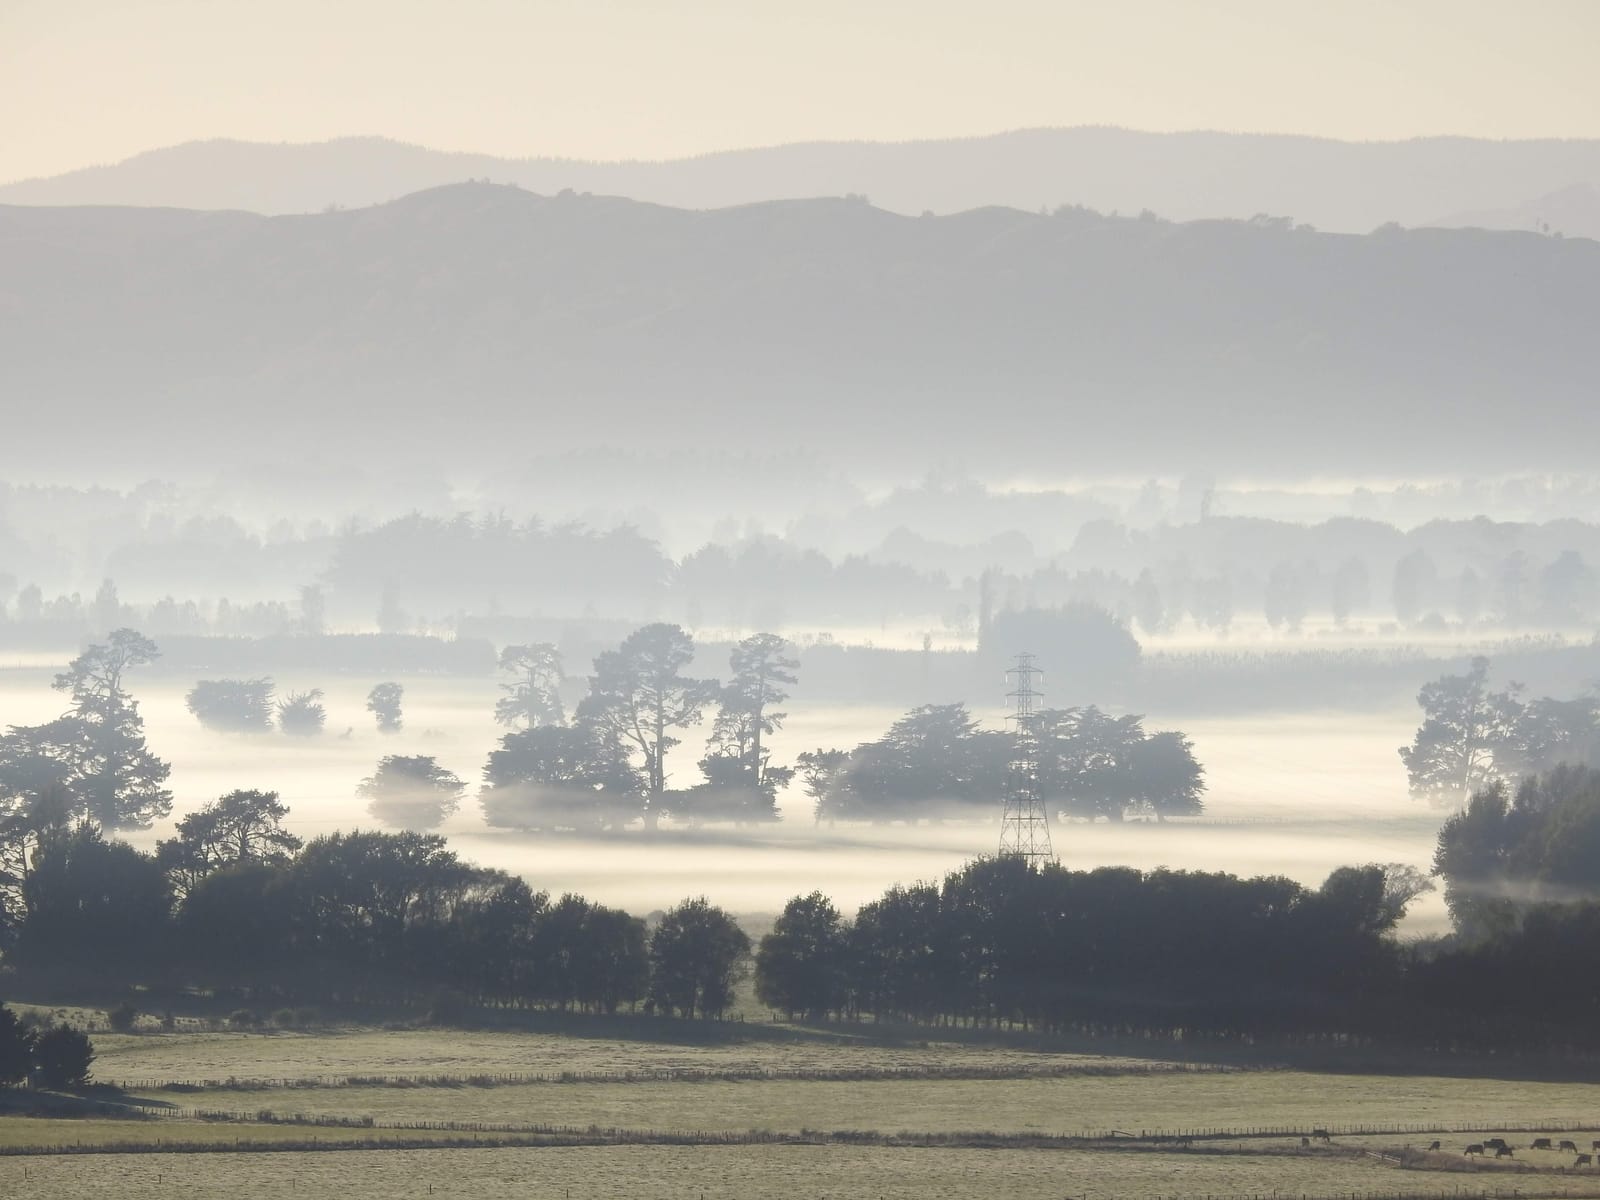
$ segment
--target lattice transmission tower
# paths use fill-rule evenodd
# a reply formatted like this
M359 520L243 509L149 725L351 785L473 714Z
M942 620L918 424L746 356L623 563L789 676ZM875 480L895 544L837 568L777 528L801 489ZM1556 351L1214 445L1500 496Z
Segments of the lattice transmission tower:
M1039 784L1039 749L1037 731L1037 702L1043 694L1034 687L1034 677L1042 674L1030 653L1016 655L1016 663L1006 674L1015 677L1015 688L1007 694L1016 704L1009 720L1015 723L1012 751L1006 774L999 853L1021 855L1032 867L1055 861L1051 840L1046 806Z

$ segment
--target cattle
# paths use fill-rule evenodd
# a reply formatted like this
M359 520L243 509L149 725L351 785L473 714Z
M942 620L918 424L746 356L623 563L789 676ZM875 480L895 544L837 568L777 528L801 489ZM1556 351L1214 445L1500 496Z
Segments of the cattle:
M1436 1152L1440 1150L1441 1146L1440 1141L1436 1140L1431 1142L1428 1148L1429 1152Z
M1331 1140L1329 1131L1326 1129L1313 1129L1311 1136L1326 1142Z
M1300 1140L1302 1147L1310 1147L1310 1137L1302 1136Z
M1496 1159L1504 1157L1514 1157L1514 1152L1512 1148L1508 1146L1496 1147L1495 1155Z
M1538 1137L1533 1140L1529 1148L1535 1150L1548 1150L1552 1149L1552 1139L1548 1137Z
M1578 1153L1574 1165L1576 1167L1583 1167L1592 1165L1593 1157L1593 1153Z
M1564 1139L1558 1143L1558 1150L1566 1152L1578 1153L1575 1141Z
M1508 1147L1508 1144L1502 1138L1496 1137L1487 1139L1486 1138L1483 1144L1486 1149L1494 1150Z
M1463 1152L1463 1156L1479 1155L1483 1155L1485 1151L1485 1146L1480 1143L1478 1144L1471 1144L1467 1145Z
M1600 1152L1600 1140L1594 1140L1591 1146L1591 1151Z

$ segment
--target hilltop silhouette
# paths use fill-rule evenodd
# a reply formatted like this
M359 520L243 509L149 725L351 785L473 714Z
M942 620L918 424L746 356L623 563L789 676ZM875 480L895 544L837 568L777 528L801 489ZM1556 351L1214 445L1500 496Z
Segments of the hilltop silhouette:
M826 142L729 151L664 162L597 163L442 152L373 136L302 145L213 140L155 150L115 164L0 186L0 203L51 205L107 204L241 210L272 214L316 212L329 206L362 207L462 179L488 179L550 194L569 188L691 208L714 208L782 198L861 194L880 207L905 214L948 213L993 205L1035 210L1073 204L1132 215L1148 208L1173 221L1275 214L1327 230L1364 233L1385 222L1462 224L1447 215L1500 213L1571 185L1600 185L1600 140L1501 141L1448 136L1366 144L1299 136L1206 132L1154 133L1112 128L1082 127L1015 131L983 137L898 143Z

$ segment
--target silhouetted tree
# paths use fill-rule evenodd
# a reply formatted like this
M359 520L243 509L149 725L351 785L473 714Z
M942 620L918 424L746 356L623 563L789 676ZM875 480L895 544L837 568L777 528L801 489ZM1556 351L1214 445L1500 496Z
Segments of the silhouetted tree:
M650 996L659 1010L687 1017L720 1017L732 1002L734 989L750 954L750 939L729 915L703 898L687 900L666 912L651 936L649 949L651 966Z
M845 932L840 914L820 891L789 900L771 932L762 938L755 961L756 996L768 1006L785 1012L792 1021L798 1013L815 1020L844 1007Z
M403 721L401 704L404 686L396 682L386 682L375 685L369 692L365 708L375 714L378 730L382 733L394 733L400 731Z
M434 829L458 809L465 783L455 774L440 766L432 756L387 755L380 759L375 774L361 781L356 794L370 800L368 809L372 816L386 824L410 830Z
M273 682L269 677L246 680L201 680L186 694L186 708L208 729L227 732L265 732L271 729L274 709L273 696Z
M68 1025L50 1027L38 1034L33 1047L34 1079L39 1086L51 1089L77 1089L87 1086L95 1056L92 1045L86 1034Z
M185 895L202 879L213 872L242 863L263 862L273 866L287 866L303 844L300 839L284 830L281 824L290 811L275 792L236 790L184 817L177 825L176 837L157 843L157 858L180 896Z
M515 676L514 682L500 685L506 694L496 702L495 721L508 725L522 724L526 728L561 724L565 718L559 692L560 686L565 679L560 652L554 644L535 643L528 645L507 646L502 650L499 660L500 669Z
M23 1024L9 1007L0 1006L0 1086L14 1086L26 1081L33 1066L34 1032Z
M1475 791L1463 810L1451 816L1440 829L1433 868L1445 881L1444 896L1458 933L1469 941L1511 932L1529 910L1537 905L1593 894L1600 883L1600 770L1562 765L1542 775L1524 779L1514 792L1504 780L1495 780Z
M92 967L99 971L124 972L158 958L172 907L172 895L166 876L154 859L121 842L106 842L94 826L85 824L57 832L41 841L22 890L25 916L16 951L18 961L43 966Z
M716 698L716 682L685 678L681 673L693 658L693 642L677 625L658 623L645 626L629 635L617 650L604 652L596 658L589 693L577 712L580 723L591 723L642 756L645 780L645 821L652 829L663 810L667 783L666 757L679 740L669 731L697 723L705 706Z
M157 657L155 645L133 631L124 629L114 632L106 643L92 646L55 679L53 687L71 693L73 708L63 716L40 726L12 727L0 741L0 798L36 797L51 789L70 798L70 812L107 829L142 828L171 811L171 793L163 787L171 768L148 750L137 705L122 686L126 672Z
M1498 693L1488 691L1488 659L1476 657L1465 675L1443 676L1422 688L1417 698L1425 716L1411 746L1398 751L1408 771L1411 794L1436 806L1454 806L1494 777L1496 760L1511 752L1520 706L1513 689Z
M785 687L795 684L798 661L786 655L789 643L775 634L756 634L738 643L730 654L731 680L719 690L719 709L708 744L708 754L699 763L707 782L674 796L674 814L701 820L729 819L742 822L776 819L776 792L794 778L794 768L773 766L762 738L780 729L787 714L771 710L789 698Z
M311 689L304 692L293 692L277 705L278 723L283 732L295 736L314 736L323 732L327 716L326 707L322 702L323 694L322 689Z

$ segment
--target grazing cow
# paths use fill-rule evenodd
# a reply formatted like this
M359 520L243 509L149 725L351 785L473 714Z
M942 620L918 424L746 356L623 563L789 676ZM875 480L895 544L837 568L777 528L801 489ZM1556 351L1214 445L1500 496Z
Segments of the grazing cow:
M1482 1143L1472 1144L1467 1145L1463 1152L1463 1156L1480 1155L1484 1155L1485 1147Z
M1495 1155L1496 1159L1504 1157L1514 1157L1514 1150L1508 1146L1496 1147Z
M1576 1167L1583 1167L1592 1165L1593 1157L1593 1153L1578 1153L1574 1165Z
M1567 1152L1578 1153L1575 1142L1571 1140L1563 1139L1558 1144L1558 1150Z
M1548 1137L1538 1137L1533 1140L1529 1148L1536 1150L1548 1150L1552 1149L1552 1139Z
M1436 1140L1431 1142L1428 1148L1429 1152L1436 1152L1440 1150L1441 1146L1440 1141Z
M1483 1143L1486 1150L1496 1150L1508 1147L1508 1144L1500 1137L1486 1139Z
M1310 1147L1310 1141L1309 1137L1303 1136L1301 1138L1301 1147Z
M1311 1136L1319 1139L1327 1143L1331 1140L1329 1131L1326 1129L1313 1129Z

